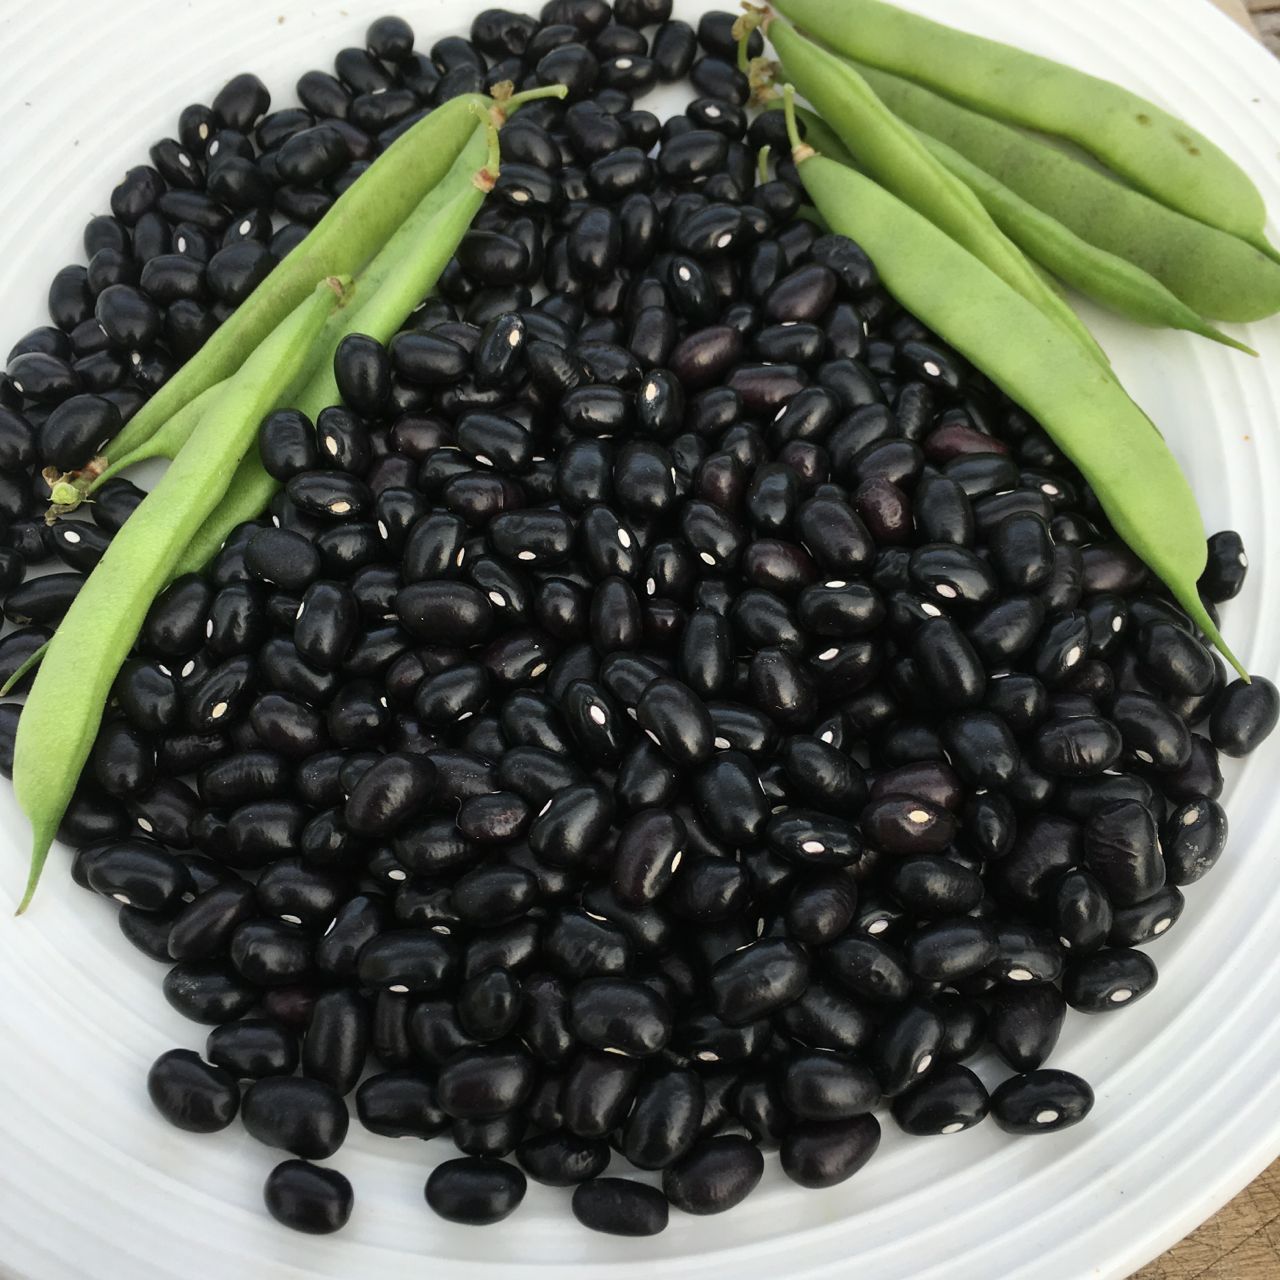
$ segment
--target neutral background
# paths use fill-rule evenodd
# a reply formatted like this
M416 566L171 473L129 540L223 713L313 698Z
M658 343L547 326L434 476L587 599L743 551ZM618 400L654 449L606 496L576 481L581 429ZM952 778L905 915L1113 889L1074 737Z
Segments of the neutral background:
M1171 1250L1135 1274L1132 1280L1276 1280L1280 1275L1280 1161L1276 1162L1216 1215ZM1280 57L1280 0L1237 0L1214 0L1219 6L1247 27L1255 30L1270 49Z

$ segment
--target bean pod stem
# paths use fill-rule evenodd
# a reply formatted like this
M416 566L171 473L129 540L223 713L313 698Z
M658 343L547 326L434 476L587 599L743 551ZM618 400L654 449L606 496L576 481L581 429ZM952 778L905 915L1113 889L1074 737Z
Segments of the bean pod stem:
M206 416L157 484L120 529L72 603L49 644L19 722L14 751L13 779L16 796L33 827L33 849L28 880L18 913L28 906L60 823L96 737L110 689L137 636L154 597L172 577L178 559L203 520L217 506L238 463L252 446L259 423L304 365L325 320L346 295L350 280L328 277L288 315L254 351L209 406Z
M807 191L834 231L856 240L875 261L883 283L896 299L959 351L1043 426L1090 483L1115 531L1168 587L1187 613L1246 680L1248 674L1225 643L1200 598L1196 585L1208 557L1204 526L1190 485L1161 435L1112 374L1102 369L1062 328L926 218L862 174L822 156L800 139L793 111L787 113L794 158Z

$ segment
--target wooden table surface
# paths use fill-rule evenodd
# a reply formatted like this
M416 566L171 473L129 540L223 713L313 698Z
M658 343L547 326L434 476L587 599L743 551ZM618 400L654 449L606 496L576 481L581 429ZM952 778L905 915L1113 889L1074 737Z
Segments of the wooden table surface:
M1159 1258L1134 1274L1131 1280L1280 1280L1280 1163L1279 1159L1216 1215ZM1213 0L1222 8L1280 56L1280 0Z

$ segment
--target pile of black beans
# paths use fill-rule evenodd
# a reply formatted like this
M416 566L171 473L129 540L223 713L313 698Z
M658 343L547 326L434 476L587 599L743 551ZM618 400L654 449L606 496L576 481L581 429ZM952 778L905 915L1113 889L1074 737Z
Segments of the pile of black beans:
M539 20L491 9L423 56L398 18L297 85L303 106L272 112L262 83L240 75L127 177L85 235L91 263L59 272L50 295L53 323L18 344L0 390L0 512L9 635L0 641L0 675L42 641L141 493L124 480L107 485L85 519L43 527L32 467L77 465L194 349L391 137L447 95L499 84L566 83L570 98L524 108L502 132L503 174L439 286L389 346L349 337L335 362L343 400L313 423L284 410L262 424L260 456L283 487L266 517L233 534L206 575L179 579L159 599L138 639L65 826L78 881L114 901L127 939L166 966L165 997L210 1032L202 1053L172 1049L150 1071L150 1097L173 1124L204 1133L233 1123L290 1155L265 1186L269 1211L304 1232L337 1230L352 1212L352 1186L330 1165L355 1114L375 1134L449 1138L463 1154L431 1172L425 1199L452 1221L494 1223L518 1206L529 1178L573 1190L573 1212L590 1228L636 1235L738 1204L761 1179L766 1148L799 1185L826 1188L854 1174L877 1149L881 1103L908 1134L954 1134L991 1116L1011 1133L1055 1132L1084 1118L1093 1096L1080 1077L1045 1067L1069 1007L1096 1015L1136 1003L1158 976L1145 947L1179 921L1186 887L1213 868L1227 837L1218 754L1246 754L1277 722L1276 688L1227 680L1222 663L1109 527L1087 487L1044 432L888 296L859 246L814 226L789 161L758 178L757 149L787 155L778 114L750 115L725 12L687 26L660 0L551 0ZM1239 537L1216 534L1201 589L1213 605L1238 593L1246 571ZM646 88L689 77L699 97L665 123L633 103ZM991 1093L965 1061L986 1047L1014 1073ZM0 706L0 747L10 756L19 703ZM661 1181L604 1176L614 1154ZM20 584L27 566L56 557L67 570Z

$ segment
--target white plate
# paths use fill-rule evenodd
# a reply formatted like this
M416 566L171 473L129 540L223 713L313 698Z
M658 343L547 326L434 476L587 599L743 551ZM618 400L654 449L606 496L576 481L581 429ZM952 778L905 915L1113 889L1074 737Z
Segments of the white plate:
M111 907L73 887L60 850L26 919L8 917L25 874L27 830L6 785L0 795L0 1273L25 1280L123 1280L357 1277L386 1280L602 1275L684 1278L855 1277L864 1280L1047 1280L1126 1276L1213 1212L1280 1152L1280 1039L1275 754L1230 772L1232 840L1218 871L1190 891L1182 924L1154 947L1162 982L1148 1000L1117 1017L1071 1017L1052 1064L1085 1074L1099 1097L1089 1122L1061 1135L1010 1141L990 1123L945 1141L904 1139L888 1122L881 1152L866 1171L843 1186L816 1194L793 1187L770 1156L765 1182L745 1207L716 1220L675 1215L663 1236L634 1243L589 1234L570 1219L564 1194L533 1185L521 1210L500 1229L476 1230L444 1224L422 1205L422 1181L447 1147L376 1139L358 1127L335 1161L355 1182L357 1210L342 1235L318 1242L278 1228L261 1208L261 1182L277 1157L237 1131L202 1139L167 1128L147 1103L143 1078L152 1059L174 1044L200 1048L205 1032L169 1009L158 988L162 971L121 940ZM0 6L0 120L0 295L4 300L4 344L45 319L42 299L55 268L81 258L81 226L188 101L207 100L229 73L252 67L284 104L297 75L360 37L383 3L234 0L50 0L22 6ZM1263 604L1280 568L1280 444L1274 359L1280 352L1280 322L1245 327L1240 334L1266 354L1259 362L1177 333L1151 334L1088 312L1118 369L1189 467L1210 528L1239 528L1255 562L1245 595L1227 609L1227 633L1252 670L1275 676L1280 666L1280 632L1262 630ZM1113 77L1182 113L1245 164L1279 214L1280 75L1268 55L1201 0L1068 0L913 0L923 10ZM403 7L425 49L437 35L466 28L482 0L418 0ZM683 17L711 6L677 0Z

